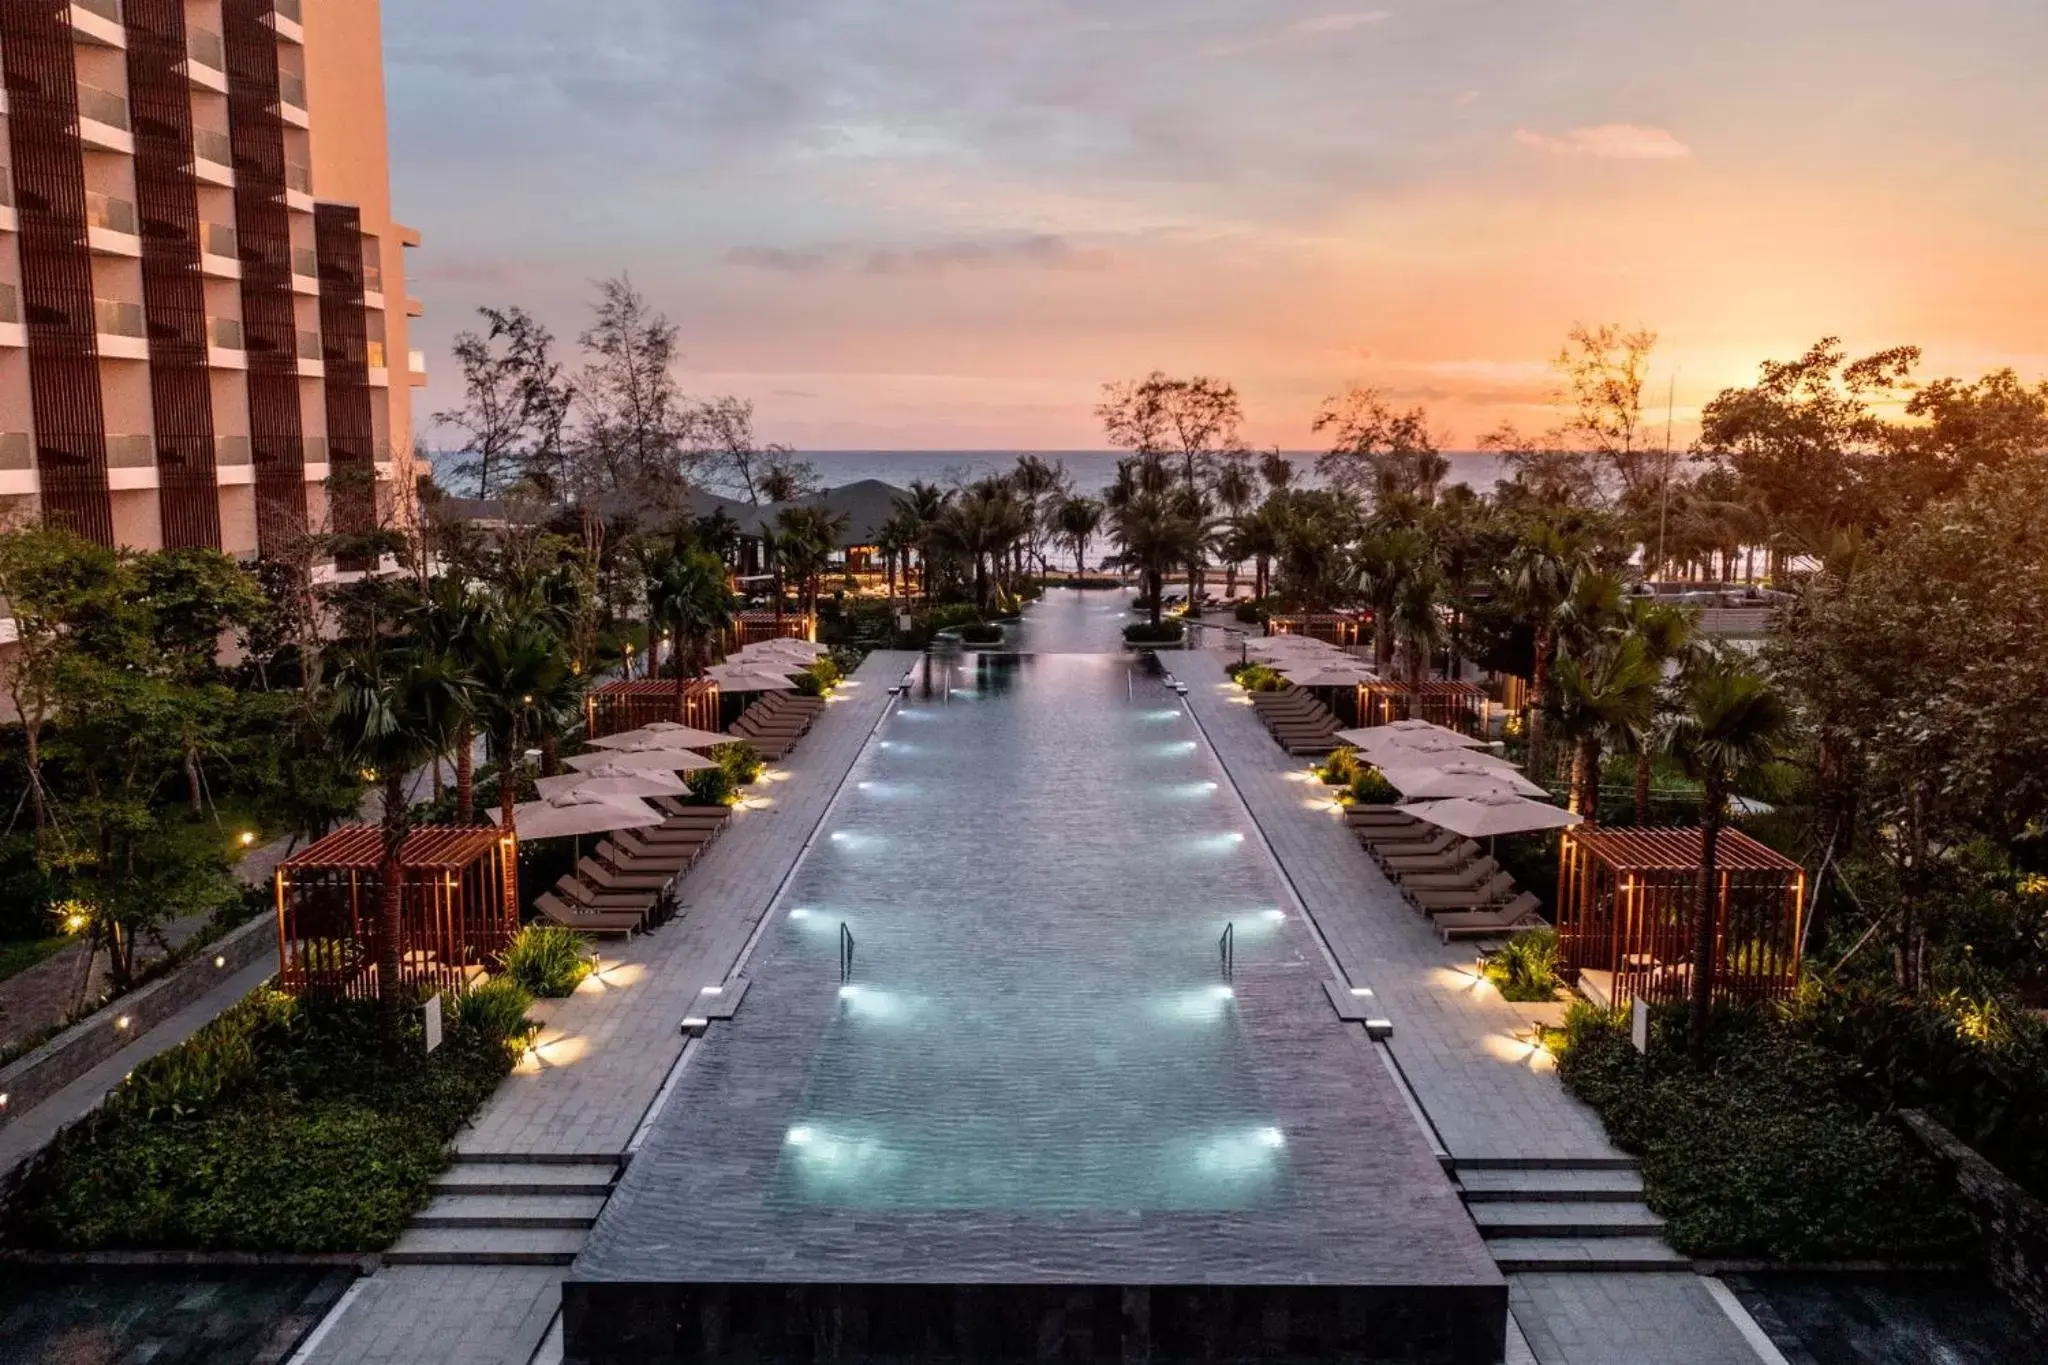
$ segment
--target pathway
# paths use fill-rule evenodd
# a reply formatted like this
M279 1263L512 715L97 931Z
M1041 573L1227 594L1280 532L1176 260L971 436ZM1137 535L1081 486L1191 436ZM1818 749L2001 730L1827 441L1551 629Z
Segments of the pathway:
M540 1003L535 1012L544 1024L537 1053L510 1076L458 1140L455 1172L548 1163L565 1172L624 1159L633 1135L684 1049L678 1023L703 986L725 980L890 701L888 690L918 656L898 653L873 654L786 762L773 770L788 777L768 784L769 805L743 811L681 884L683 916L651 935L601 947L601 972L566 1000ZM559 1268L488 1265L393 1264L362 1284L298 1360L329 1365L391 1365L429 1360L442 1365L525 1365L558 1303ZM425 1240L410 1231L398 1251Z
M1306 780L1306 764L1283 754L1226 676L1222 654L1192 651L1165 660L1188 690L1190 704L1281 865L1351 984L1370 988L1393 1029L1386 1052L1413 1094L1510 1282L1515 1320L1537 1365L1766 1365L1744 1331L1752 1325L1712 1281L1689 1273L1656 1235L1657 1221L1640 1206L1640 1184L1627 1157L1609 1142L1597 1115L1563 1090L1548 1056L1524 1040L1538 1009L1504 1000L1477 976L1472 948L1442 944L1430 922L1411 908L1360 847L1320 784ZM1570 1273L1536 1270L1562 1262ZM1568 1270L1572 1263L1618 1268ZM1662 1273L1625 1273L1636 1264Z

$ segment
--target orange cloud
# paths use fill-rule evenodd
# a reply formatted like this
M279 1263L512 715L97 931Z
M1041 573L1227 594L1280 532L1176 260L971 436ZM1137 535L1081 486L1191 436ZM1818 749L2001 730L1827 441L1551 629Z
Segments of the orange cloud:
M1655 127L1627 124L1605 124L1574 129L1560 135L1545 134L1525 128L1517 129L1513 136L1517 144L1554 155L1605 160L1670 160L1691 158L1693 150L1668 130Z

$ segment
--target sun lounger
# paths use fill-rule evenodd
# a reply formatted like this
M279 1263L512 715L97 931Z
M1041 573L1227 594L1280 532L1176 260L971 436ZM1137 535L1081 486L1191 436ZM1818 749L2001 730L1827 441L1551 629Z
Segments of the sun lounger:
M1444 869L1403 873L1397 879L1402 888L1408 891L1477 889L1501 871L1499 864L1489 856Z
M596 848L593 856L602 863L624 873L664 871L672 875L687 869L697 856L697 850L683 847L656 849L640 846L628 848L613 839Z
M580 906L588 910L638 913L643 914L652 904L655 893L651 890L612 892L598 890L572 876L563 876L552 890L571 906Z
M535 897L535 906L547 919L583 932L601 935L629 935L640 930L644 923L644 916L636 913L590 912L578 909L547 893Z
M1413 829L1360 829L1353 832L1376 859L1433 857L1450 851L1456 847L1459 836L1423 824Z
M1443 912L1432 916L1444 942L1448 943L1456 939L1500 935L1543 924L1540 912L1540 901L1534 893L1524 892L1502 906L1480 910Z
M675 878L675 872L664 869L626 872L607 867L593 858L586 858L579 861L576 874L578 879L601 891L618 892L659 891L667 887Z
M1424 855L1396 855L1382 858L1382 865L1390 874L1423 873L1454 870L1480 857L1482 852L1477 844L1469 840L1458 840L1452 847L1439 853Z
M1443 891L1439 890L1417 890L1408 893L1410 899L1420 908L1428 912L1481 910L1508 900L1515 893L1515 884L1511 875L1501 872L1483 886L1474 890Z

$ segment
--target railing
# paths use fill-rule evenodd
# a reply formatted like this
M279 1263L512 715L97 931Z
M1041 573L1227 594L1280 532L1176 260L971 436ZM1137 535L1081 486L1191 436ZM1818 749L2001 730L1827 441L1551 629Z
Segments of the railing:
M89 226L130 235L137 234L136 208L133 202L114 198L104 193L88 192L86 196L87 221Z
M222 36L202 28L187 27L187 56L189 61L219 72L225 72L225 48Z
M11 168L4 163L0 163L0 206L12 206L14 202L11 184Z
M102 299L95 299L95 320L97 332L104 335L143 339L147 335L144 309L140 303Z
M221 349L241 351L246 349L245 337L242 325L238 319L226 318L214 318L209 320L209 338L212 345Z
M238 237L235 228L223 224L209 222L202 225L202 237L205 253L230 258L238 258Z
M843 920L840 925L839 937L840 979L842 984L849 982L853 972L855 952L855 940L846 924Z
M292 273L297 276L316 279L319 273L317 251L312 248L294 248L291 255L292 265Z
M150 468L156 464L155 449L153 438L147 435L125 435L107 437L107 464L109 468Z
M297 356L303 360L323 360L324 356L321 347L321 336L317 330L299 330L297 334Z
M115 23L124 22L120 0L72 0L78 7Z
M246 436L227 436L217 438L215 459L217 467L228 466L247 466L252 462L251 439Z
M312 175L309 165L287 162L285 166L285 183L289 190L307 194L312 194Z
M34 443L29 433L23 432L0 433L0 471L18 471L32 469L34 465Z
M281 72L279 78L279 90L281 102L294 108L302 110L307 108L306 86L304 77L296 73L288 72Z
M273 9L278 16L295 22L302 22L302 13L301 0L274 0Z
M193 133L193 146L196 159L218 165L232 167L233 163L232 143L228 134L208 129L195 129Z
M1226 927L1219 939L1219 963L1223 979L1228 982L1234 979L1234 920L1225 926Z
M77 86L77 102L80 115L125 131L131 128L127 101L119 95L82 83Z
M0 323L17 324L21 321L18 290L12 284L0 283Z
M369 340L366 344L367 363L370 369L388 369L387 360L386 343L382 340Z
M366 292L382 293L383 289L383 277L380 263L366 256L363 265L363 286Z
M302 460L308 465L329 463L330 458L329 443L328 438L320 436L307 436L302 438Z

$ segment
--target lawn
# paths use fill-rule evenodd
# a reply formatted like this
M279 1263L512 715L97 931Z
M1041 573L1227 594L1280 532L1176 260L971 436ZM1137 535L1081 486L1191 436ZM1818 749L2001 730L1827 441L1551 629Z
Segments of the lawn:
M68 936L57 936L44 939L0 941L0 980L5 980L41 963L75 940Z

